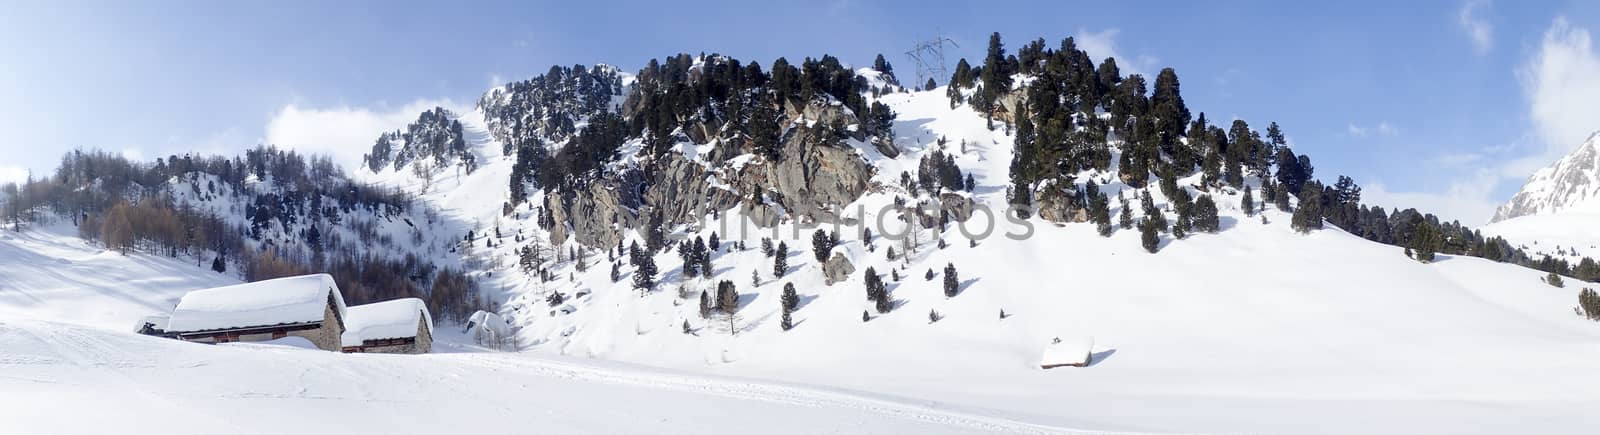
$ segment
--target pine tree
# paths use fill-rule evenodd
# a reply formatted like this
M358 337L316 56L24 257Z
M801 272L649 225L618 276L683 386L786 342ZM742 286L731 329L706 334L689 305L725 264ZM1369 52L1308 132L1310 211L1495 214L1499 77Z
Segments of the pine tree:
M618 282L620 279L620 262L613 262L612 267L610 273L610 278L612 282Z
M781 243L774 257L773 271L775 278L782 278L787 272L787 246Z
M877 296L877 291L881 282L881 280L873 267L869 266L865 271L864 278L864 285L865 295L867 300L874 300Z
M211 270L218 273L225 273L227 269L226 265L226 261L223 254L219 253L214 259L211 266Z
M947 266L944 270L944 293L947 298L956 296L959 290L959 282L956 270L952 263L947 263Z
M1151 223L1158 231L1163 232L1168 231L1168 223L1164 215L1159 208L1155 206L1152 198L1148 190L1141 191L1141 204L1143 211L1145 220Z
M991 118L993 105L1000 96L1010 91L1011 83L1011 72L1006 61L1005 50L998 32L993 32L990 37L984 64L980 71L982 86L977 104L978 108L985 113L985 118Z
M1427 221L1423 221L1415 227L1409 248L1414 252L1414 258L1419 261L1426 263L1431 262L1435 259L1435 255L1441 243L1441 238L1436 227Z
M1244 212L1246 216L1253 216L1255 206L1250 187L1244 188L1241 203L1241 208Z
M935 80L930 76L924 85L923 90L927 91L931 91L937 87Z
M830 253L836 242L836 240L832 238L823 230L820 229L813 233L812 241L814 257L819 264L826 262Z
M761 284L761 279L759 275L759 270L753 270L751 275L752 279L752 287L759 287Z
M1545 280L1546 283L1554 287L1560 288L1564 288L1564 283L1562 278L1560 275L1550 271Z
M1217 206L1209 194L1202 194L1193 206L1192 223L1194 229L1202 232L1213 233L1220 229L1220 223ZM1245 201L1248 201L1248 190L1246 190Z
M720 246L720 240L719 236L716 232L712 232L707 243L710 251L715 251L719 250Z
M774 254L774 249L771 238L763 237L761 243L761 252L766 256L771 258Z
M709 318L713 308L709 291L702 291L700 295L700 300L699 313L702 318Z
M740 296L733 281L726 280L718 282L717 289L717 308L724 313L733 313L737 312Z
M1299 206L1291 217L1291 226L1297 231L1305 233L1322 228L1323 214L1322 204L1323 198L1323 189L1320 183L1311 180L1300 193Z
M657 267L652 255L645 254L640 256L636 269L633 275L633 286L643 294L648 293L654 288L657 271Z
M1141 242L1143 247L1150 253L1156 253L1159 249L1159 237L1156 224L1151 219L1147 218L1142 220L1139 226L1141 233Z
M781 297L781 301L783 312L788 313L797 310L799 301L796 289L793 283L791 282L785 284Z
M1119 227L1123 229L1129 229L1133 228L1133 223L1131 211L1131 206L1128 200L1119 193L1120 206L1119 219Z

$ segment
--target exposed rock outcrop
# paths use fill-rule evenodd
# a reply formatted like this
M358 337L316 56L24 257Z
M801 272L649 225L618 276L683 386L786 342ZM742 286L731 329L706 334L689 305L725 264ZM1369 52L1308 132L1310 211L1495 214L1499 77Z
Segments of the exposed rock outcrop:
M822 268L826 285L830 285L845 280L855 271L855 267L849 258L842 252L836 250L833 254L827 261L823 263Z
M856 118L840 105L817 100L793 111L787 125L792 125L780 140L781 159L775 163L759 158L736 168L728 165L713 167L671 152L636 170L625 171L623 175L605 177L576 192L561 192L546 197L546 204L556 225L551 230L552 241L559 243L572 236L585 245L602 246L617 243L625 230L641 225L637 210L648 205L660 211L665 225L694 224L711 211L741 207L758 227L775 226L785 217L812 222L837 222L843 206L854 201L867 190L874 168L854 149L841 141L859 134L836 126L856 124ZM763 196L781 207L751 203L755 193L747 190L759 186L764 192ZM716 177L730 188L714 187L707 177Z
M1088 221L1087 210L1078 206L1074 197L1075 193L1056 188L1046 187L1041 187L1034 194L1038 214L1040 218L1053 222L1062 223L1079 223Z

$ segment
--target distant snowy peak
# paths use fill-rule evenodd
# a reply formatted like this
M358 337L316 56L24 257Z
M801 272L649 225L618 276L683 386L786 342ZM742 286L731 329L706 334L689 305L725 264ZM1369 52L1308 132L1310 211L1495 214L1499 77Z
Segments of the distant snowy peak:
M1554 214L1567 212L1588 213L1600 213L1600 132L1596 132L1574 151L1553 164L1534 173L1523 187L1510 201L1498 208L1492 222L1497 222L1521 216Z

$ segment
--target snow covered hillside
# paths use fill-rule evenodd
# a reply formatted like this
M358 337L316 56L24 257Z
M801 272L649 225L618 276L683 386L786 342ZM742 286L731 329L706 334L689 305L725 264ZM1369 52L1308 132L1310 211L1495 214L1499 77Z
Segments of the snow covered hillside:
M45 401L0 396L0 421L22 420L24 429L55 430L54 404L70 401L113 410L118 426L72 419L64 431L168 432L174 414L194 432L496 431L725 433L1048 433L1069 431L1305 433L1584 433L1600 419L1600 324L1573 314L1583 284L1546 286L1544 272L1483 254L1488 245L1469 229L1408 210L1392 219L1359 203L1359 187L1346 177L1326 188L1313 179L1310 157L1291 152L1276 123L1263 136L1239 120L1229 127L1151 120L1187 118L1174 71L1163 70L1149 99L1141 76L1122 77L1110 61L1098 68L1067 39L1060 54L1031 43L1007 89L984 91L970 68L965 85L913 91L898 85L887 67L851 69L830 56L763 69L728 57L677 55L628 75L613 67L566 68L490 90L470 114L431 110L401 134L386 135L351 178L407 194L404 211L320 214L332 222L372 219L370 237L396 243L343 250L432 260L465 276L490 307L512 323L516 352L497 353L468 344L450 317L439 315L437 355L345 355L268 345L203 346L132 335L133 320L168 308L184 290L229 283L188 256L108 253L74 238L65 223L0 234L0 387ZM250 216L266 216L256 246L305 246L318 215L267 213L283 207L254 207ZM219 211L263 202L211 192L195 177L176 198ZM419 298L444 291L405 274L365 274L416 285ZM1535 236L1540 226L1514 227L1521 217L1497 223L1499 231ZM1034 206L1025 217L1006 211L1015 202ZM1041 368L1075 360L1081 352L1086 367ZM363 240L362 234L333 230L337 240ZM1593 247L1562 237L1562 250ZM466 309L457 299L437 306Z
M697 374L583 359L486 352L464 342L457 325L441 324L434 355L340 354L273 344L202 345L133 334L134 322L145 315L167 312L184 291L235 283L234 279L177 260L135 253L126 256L87 245L61 226L19 232L0 231L0 374L0 418L6 433L99 434L240 433L409 433L537 431L543 433L814 433L837 432L916 433L1066 433L1072 430L996 417L995 412L829 388ZM79 415L85 409L95 409L93 419Z
M784 219L776 228L739 227L745 207L701 215L702 223L672 226L667 232L690 240L718 235L711 274L688 278L678 255L659 253L656 291L641 294L632 284L636 268L611 247L581 247L573 240L547 247L532 204L502 215L507 189L501 182L513 158L488 156L501 146L488 138L474 141L487 154L478 173L436 180L425 198L486 230L498 228L495 247L473 252L491 266L479 272L486 289L506 295L503 312L519 325L519 345L531 355L570 355L706 373L799 382L997 410L1032 421L1109 430L1292 432L1499 432L1523 430L1534 420L1540 432L1571 432L1595 419L1586 409L1600 402L1600 375L1588 368L1600 355L1600 327L1571 314L1578 289L1546 286L1539 271L1465 256L1442 256L1431 265L1412 261L1397 247L1369 242L1331 226L1305 236L1290 229L1290 214L1268 208L1262 215L1245 215L1238 190L1198 190L1199 174L1177 181L1192 195L1210 194L1220 206L1221 230L1177 240L1162 234L1159 255L1143 251L1138 230L1122 229L1101 238L1092 224L1058 224L1035 217L1020 225L995 214L995 232L974 241L956 231L917 230L914 249L884 237L909 228L893 202L910 195L899 180L902 171L916 172L921 158L940 148L977 182L974 190L956 194L998 211L1003 208L1013 137L1003 128L990 131L981 116L965 105L952 109L943 89L887 94L875 100L893 107L899 155L891 158L863 140L848 142L875 168L870 189L856 201L841 207L847 220L872 225L873 241L862 242L861 225L838 227L841 244L831 252L849 259L855 271L831 286L812 252L812 226ZM1089 368L1039 370L1040 357L1054 338L1095 341ZM726 279L738 286L738 315L701 317L698 296ZM1119 213L1118 194L1138 208L1137 191L1119 181L1112 170L1078 174L1112 197L1113 215ZM881 315L865 295L865 272L870 266L887 284L895 309ZM533 245L548 259L550 281L518 269L519 252ZM786 273L776 276L773 259L758 249L764 236L788 246ZM785 284L793 284L799 296L791 331L780 329ZM947 298L942 287L947 264L958 272L958 294ZM417 186L406 171L396 170L386 182ZM1167 197L1148 188L1158 207L1172 213ZM967 226L980 233L987 218L978 212ZM470 114L462 118L469 132L483 124ZM622 244L645 243L641 234L629 233ZM680 152L717 148L679 143ZM537 190L529 204L545 203Z

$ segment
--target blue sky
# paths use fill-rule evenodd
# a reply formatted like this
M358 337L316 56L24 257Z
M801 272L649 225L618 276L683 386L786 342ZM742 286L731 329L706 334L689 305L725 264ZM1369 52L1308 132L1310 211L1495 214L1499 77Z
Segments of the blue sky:
M397 128L432 104L466 109L492 83L538 75L553 65L611 63L633 71L649 59L681 52L718 52L768 65L779 55L793 60L828 53L862 66L882 51L907 79L914 67L901 53L916 40L941 32L961 44L948 60L980 58L989 31L1001 31L1010 50L1041 36L1052 46L1071 35L1096 58L1114 54L1124 68L1151 73L1169 65L1177 69L1189 107L1222 122L1239 116L1258 128L1279 121L1298 151L1312 154L1320 178L1349 174L1364 186L1370 203L1415 206L1470 223L1481 223L1534 170L1552 161L1600 126L1600 68L1589 31L1600 25L1600 6L1592 2L1519 2L1478 0L1405 2L1185 2L1150 6L1151 2L1051 1L1028 6L928 2L519 2L473 3L192 2L40 3L9 5L0 20L0 132L0 179L49 171L61 154L75 147L101 148L146 158L186 152L230 153L266 141L356 160L380 130Z

